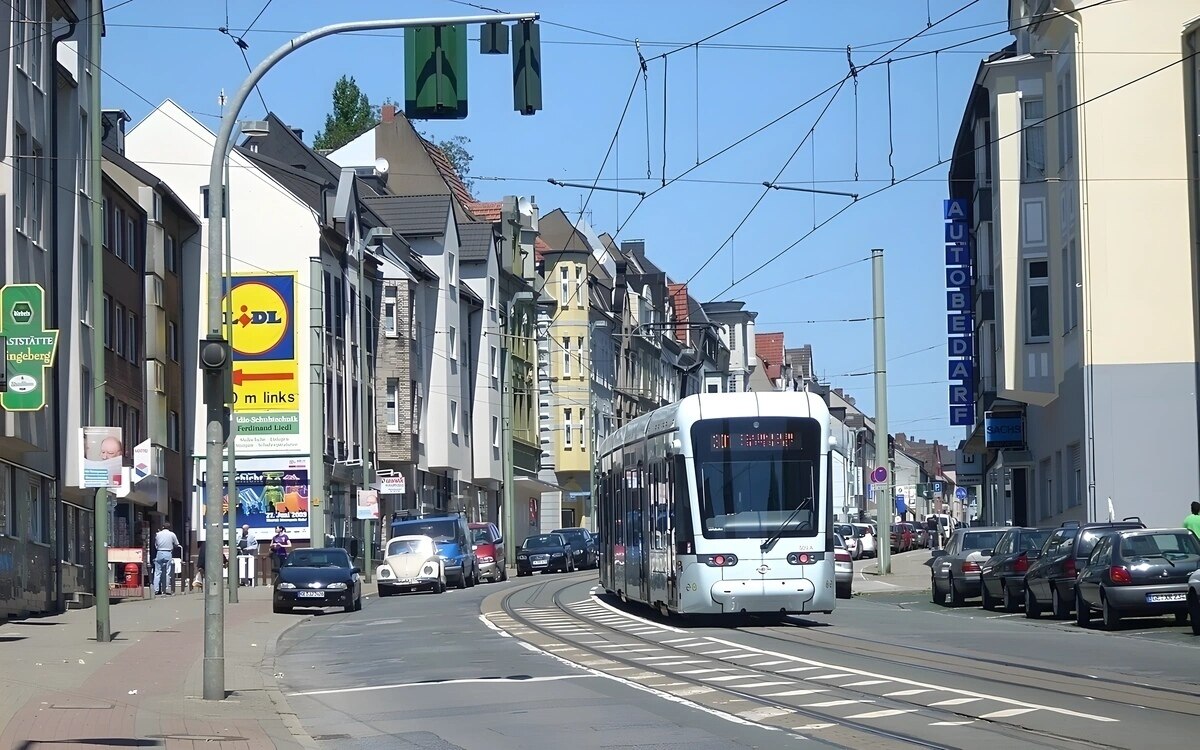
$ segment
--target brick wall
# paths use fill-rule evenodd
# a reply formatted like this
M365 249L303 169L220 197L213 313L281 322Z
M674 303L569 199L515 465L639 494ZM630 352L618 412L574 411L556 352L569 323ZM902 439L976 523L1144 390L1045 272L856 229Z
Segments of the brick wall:
M406 281L384 280L384 288L396 287L397 319L397 336L387 335L381 326L379 331L376 366L376 384L375 417L377 426L378 458L380 462L414 462L416 458L414 447L412 403L412 387L413 375L411 359L412 347L412 284ZM398 380L397 400L399 432L389 431L388 399L387 384L392 377Z

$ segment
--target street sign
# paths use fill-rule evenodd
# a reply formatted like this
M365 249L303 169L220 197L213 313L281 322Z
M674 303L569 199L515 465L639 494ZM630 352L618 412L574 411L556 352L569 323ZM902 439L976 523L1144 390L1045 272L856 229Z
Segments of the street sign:
M963 487L958 487L955 492L955 495L958 500L962 501L967 499L968 495L967 489Z
M901 494L897 494L895 497L896 513L902 516L907 510L907 500L905 495Z
M45 407L47 391L44 372L54 365L58 339L58 330L46 330L44 318L44 289L38 284L11 284L0 289L0 336L5 339L6 349L2 365L6 371L7 389L0 393L0 407L9 411L37 411Z
M887 467L879 466L874 469L871 474L871 481L877 484L881 484L885 482L888 476Z
M943 486L941 482L933 482L933 490L935 494L940 494L943 490Z

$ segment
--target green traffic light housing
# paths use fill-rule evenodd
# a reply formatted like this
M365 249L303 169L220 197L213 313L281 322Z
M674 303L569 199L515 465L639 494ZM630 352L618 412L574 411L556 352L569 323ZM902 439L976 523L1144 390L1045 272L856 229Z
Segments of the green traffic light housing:
M509 30L507 26L501 23L486 23L481 27L480 42L480 53L486 55L494 55L507 54L509 50Z
M543 107L541 72L540 27L532 21L523 21L514 26L512 31L513 39L513 61L514 109L524 115L532 115Z
M410 119L466 119L468 110L467 93L468 68L466 26L429 26L406 28L404 47L405 73L405 114Z

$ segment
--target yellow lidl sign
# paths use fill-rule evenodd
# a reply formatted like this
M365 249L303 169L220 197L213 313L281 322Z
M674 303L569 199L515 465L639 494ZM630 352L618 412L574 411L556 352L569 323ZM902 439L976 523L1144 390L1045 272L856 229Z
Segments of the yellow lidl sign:
M295 421L281 418L300 408L299 368L297 358L295 315L295 275L290 273L234 276L228 292L225 309L233 308L226 321L226 330L231 344L233 365L232 378L235 398L233 409L235 413L278 412L281 419L264 423L281 425L280 434L295 434ZM239 442L243 442L239 427Z

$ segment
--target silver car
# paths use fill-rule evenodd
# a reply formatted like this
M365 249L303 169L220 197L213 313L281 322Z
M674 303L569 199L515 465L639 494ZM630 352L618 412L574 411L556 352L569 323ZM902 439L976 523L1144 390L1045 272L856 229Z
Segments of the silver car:
M935 604L944 604L948 593L954 606L959 606L968 598L979 597L981 593L981 563L990 558L996 544L1009 527L989 527L985 528L959 528L954 531L944 549L933 550L931 561L931 598Z

